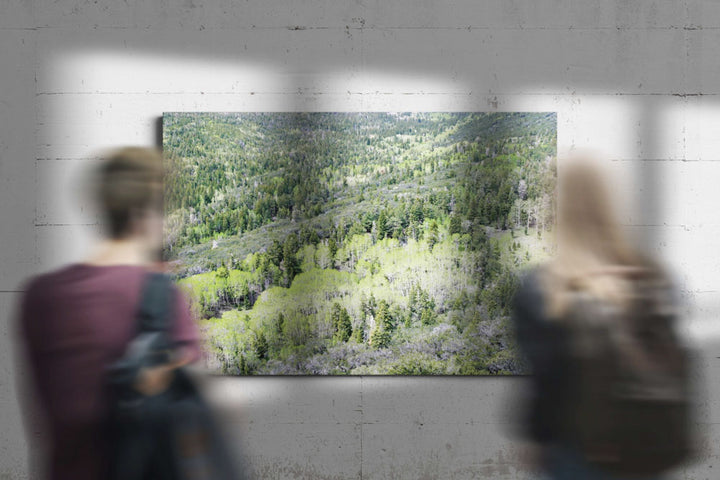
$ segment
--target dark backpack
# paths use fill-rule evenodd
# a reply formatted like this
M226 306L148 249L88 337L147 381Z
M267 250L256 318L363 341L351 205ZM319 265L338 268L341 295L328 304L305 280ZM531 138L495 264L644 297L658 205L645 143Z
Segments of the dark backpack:
M565 417L567 434L588 462L609 473L649 475L660 473L676 466L688 459L693 450L691 421L690 364L689 352L682 344L675 331L677 313L670 288L660 279L649 275L631 280L632 294L627 308L612 306L580 291L574 292L568 319L571 381L570 399Z
M235 480L241 477L211 412L191 378L183 368L176 369L170 388L157 396L145 397L132 387L141 368L160 365L169 361L173 346L168 334L171 321L174 289L169 278L161 274L149 274L144 285L138 315L137 335L128 347L124 356L110 367L108 374L110 406L108 429L110 452L110 480Z

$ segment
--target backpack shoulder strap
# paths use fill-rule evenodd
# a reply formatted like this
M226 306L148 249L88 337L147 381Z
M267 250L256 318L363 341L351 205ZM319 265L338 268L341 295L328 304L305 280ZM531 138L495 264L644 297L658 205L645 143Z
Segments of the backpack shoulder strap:
M171 281L167 276L161 273L152 272L146 275L142 290L140 303L137 316L138 322L138 333L165 332L170 328L169 321L171 314L171 302L173 293Z

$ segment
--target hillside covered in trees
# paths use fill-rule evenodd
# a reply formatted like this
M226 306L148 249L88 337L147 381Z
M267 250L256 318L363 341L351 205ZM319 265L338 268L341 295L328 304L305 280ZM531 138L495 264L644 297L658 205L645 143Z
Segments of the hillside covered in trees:
M514 344L508 316L519 269L551 254L556 174L556 116L552 113L173 113L164 115L163 137L169 172L166 187L166 258L178 262L178 282L193 300L205 336L209 365L227 374L253 375L276 374L513 374L525 371Z

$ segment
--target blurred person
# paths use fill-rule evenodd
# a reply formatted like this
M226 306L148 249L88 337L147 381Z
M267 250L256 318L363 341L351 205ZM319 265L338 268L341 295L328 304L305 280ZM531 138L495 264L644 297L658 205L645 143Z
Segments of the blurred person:
M639 251L622 231L611 204L611 197L601 171L588 159L574 158L562 167L558 185L557 257L526 275L515 297L514 320L519 345L531 367L530 391L525 403L525 434L535 445L537 463L548 479L587 479L662 478L662 473L686 460L692 448L689 413L688 356L674 330L677 313L676 293L663 270Z
M143 148L124 148L110 154L99 168L94 186L97 200L106 220L106 236L94 253L82 261L36 277L28 281L20 307L19 330L30 372L29 391L39 408L38 416L34 412L28 417L41 419L40 429L47 432L49 443L43 469L49 478L55 480L92 480L108 478L109 446L106 424L110 404L106 387L107 368L121 357L137 332L137 313L143 287L149 272L156 270L162 247L163 223L163 161L159 151ZM142 369L135 378L134 387L144 396L157 396L172 383L174 369L198 359L200 355L198 330L191 317L189 305L181 294L174 290L170 334L174 347L171 360L164 364Z

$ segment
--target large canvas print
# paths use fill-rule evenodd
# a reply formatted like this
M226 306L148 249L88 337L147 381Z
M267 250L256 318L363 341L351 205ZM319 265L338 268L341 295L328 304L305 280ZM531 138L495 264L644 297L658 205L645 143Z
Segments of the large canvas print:
M556 115L552 113L166 113L163 118L163 146L170 166L166 190L167 217L165 255L174 264L178 283L192 300L205 339L208 367L229 375L502 375L526 373L511 330L510 309L520 270L552 254L556 176Z

